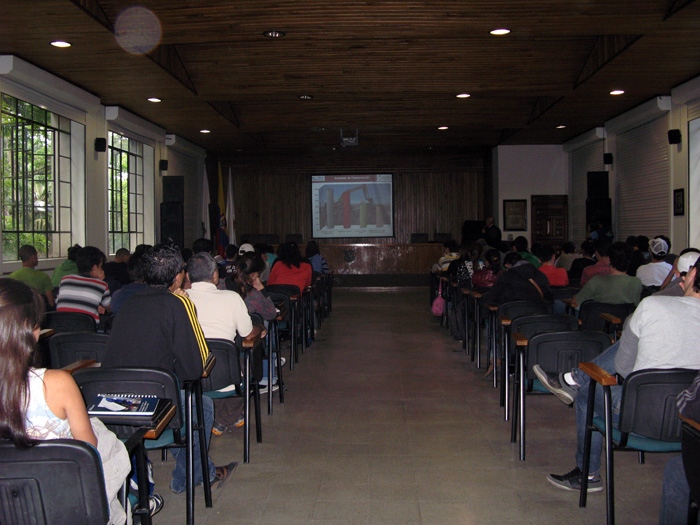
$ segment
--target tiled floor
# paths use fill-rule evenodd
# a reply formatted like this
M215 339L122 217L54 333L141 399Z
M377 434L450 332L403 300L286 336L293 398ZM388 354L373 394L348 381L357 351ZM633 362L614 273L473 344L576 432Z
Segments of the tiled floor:
M263 443L252 442L250 464L242 463L242 431L213 438L210 453L216 464L239 460L239 467L225 487L214 492L214 508L205 509L201 487L197 489L196 524L382 523L387 524L427 523L442 524L498 523L605 523L604 493L590 494L588 508L578 509L578 494L555 489L545 479L549 472L564 473L574 466L575 427L573 411L551 396L529 396L527 400L527 460L518 461L517 444L510 444L510 424L504 421L496 392L448 333L430 315L426 288L408 288L399 290L335 289L333 312L293 372L285 367L286 397L284 406L275 398L274 415L263 414ZM646 465L639 465L634 454L616 455L617 523L657 523L664 456L648 455ZM166 506L153 522L170 525L185 523L185 499L168 491L172 461L164 463L153 453L157 489L165 496Z

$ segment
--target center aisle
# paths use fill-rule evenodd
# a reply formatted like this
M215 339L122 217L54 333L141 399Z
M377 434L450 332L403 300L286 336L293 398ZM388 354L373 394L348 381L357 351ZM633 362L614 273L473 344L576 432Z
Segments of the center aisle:
M242 463L242 430L212 438L210 454L217 465L239 460L239 467L227 485L214 491L214 508L205 509L201 487L197 489L196 522L212 524L369 523L599 523L605 520L604 495L591 494L587 509L578 509L578 493L559 491L544 480L549 472L566 472L574 466L575 436L574 412L550 396L527 396L528 461L518 461L517 444L510 444L510 423L504 422L497 393L452 338L430 314L426 288L407 288L398 290L334 289L333 311L293 372L285 366L285 405L275 395L273 416L267 416L263 395L263 443L256 443L253 427L250 464ZM620 523L656 523L663 466L667 457L648 455L646 465L636 465L636 454L616 455L617 518ZM185 500L167 490L173 462L161 463L159 454L152 453L157 489L166 499L165 509L153 519L155 524L184 523ZM624 490L634 482L635 491Z

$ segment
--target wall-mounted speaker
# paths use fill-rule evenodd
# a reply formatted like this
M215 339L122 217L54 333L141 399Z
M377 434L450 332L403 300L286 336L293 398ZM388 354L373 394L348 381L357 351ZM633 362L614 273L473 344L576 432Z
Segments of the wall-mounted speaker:
M167 171L168 167L168 160L165 159L161 159L159 162L159 170L162 171Z
M679 144L681 143L682 137L680 129L670 129L672 130L668 130L668 140L669 144Z
M604 153L603 156L603 163L606 165L612 165L613 163L613 154L611 153Z
M105 138L95 138L94 143L94 148L96 152L105 152L107 148L107 139Z

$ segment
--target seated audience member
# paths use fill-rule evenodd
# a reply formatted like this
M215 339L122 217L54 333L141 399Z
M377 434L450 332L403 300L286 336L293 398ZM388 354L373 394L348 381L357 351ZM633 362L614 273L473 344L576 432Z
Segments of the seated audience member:
M570 282L574 282L580 285L580 281L584 268L595 264L596 262L594 258L595 252L595 244L591 239L584 241L581 245L581 257L577 258L571 263L571 267L568 273Z
M634 246L634 250L631 264L627 272L630 275L635 276L639 267L648 263L650 259L649 248L649 238L645 236L641 235L636 237Z
M76 258L79 274L66 276L61 280L57 304L57 311L81 312L89 314L94 318L96 323L100 321L100 316L110 311L111 297L108 286L104 279L103 265L105 261L105 254L97 248L92 246L87 246L78 251Z
M564 269L568 272L570 271L573 261L581 257L581 255L575 252L575 247L573 243L568 241L563 244L562 249L562 253L556 261L555 267Z
M180 251L175 247L157 244L142 255L143 276L148 287L130 297L116 317L111 331L103 366L129 366L162 368L173 372L181 381L200 379L209 353L201 327L197 318L196 308L181 287L185 277L185 267ZM186 449L174 448L171 453L176 459L170 489L176 493L183 493L186 488ZM206 474L212 483L224 483L238 464L234 462L217 468L209 458ZM207 449L213 424L213 404L211 399L203 396L204 423ZM199 433L194 432L194 484L201 484L203 477L199 446ZM185 402L184 390L180 398Z
M261 255L262 258L265 263L265 268L260 275L260 279L263 283L267 282L271 268L275 261L277 256L274 252L274 249L271 245L263 243L256 243L254 246L256 252Z
M225 250L225 259L219 262L218 266L220 281L224 281L227 277L231 276L235 273L236 265L236 260L238 253L239 248L233 244L229 244Z
M56 439L76 439L88 443L97 449L106 474L105 482L110 511L110 524L125 523L126 515L118 499L118 491L131 470L131 463L124 445L97 419L89 419L81 392L70 374L62 370L50 370L32 367L31 358L35 351L44 312L44 302L37 293L25 284L11 279L0 279L0 367L3 371L3 377L0 383L0 438L11 440L18 448L28 448L38 441Z
M682 455L678 454L668 460L664 471L659 521L659 525L674 525L687 523L690 497L690 489L683 463ZM700 425L700 373L689 387L677 396L677 404L680 415Z
M443 280L449 280L457 283L459 287L465 288L470 288L472 277L475 271L484 268L484 262L480 261L481 247L477 242L466 245L462 245L459 252L459 257L451 261L446 271L443 272Z
M112 297L111 304L111 310L116 315L120 310L125 301L134 294L148 286L144 280L141 262L141 258L146 251L152 247L144 244L136 247L127 264L127 266L131 282L117 290Z
M121 248L116 251L114 260L103 265L103 269L105 274L105 280L108 284L111 294L114 295L114 292L130 282L127 264L130 256L129 250L125 248Z
M271 285L281 284L296 285L302 293L312 282L312 268L310 264L303 261L297 245L291 242L286 242L279 245L277 255L277 259L270 272L267 284Z
M547 277L530 263L522 259L518 252L508 252L504 258L505 271L500 272L492 288L484 294L482 304L499 306L507 302L522 300L553 300ZM488 314L485 309L483 315Z
M672 252L672 247L671 240L665 235L659 234L655 238L661 239L665 241L668 247L668 252L664 258L665 262L669 263L669 264L673 265L678 256Z
M201 252L193 255L187 265L187 272L191 287L187 293L197 309L197 317L206 338L215 338L235 341L236 333L244 338L253 338L262 332L261 327L253 325L243 300L239 295L232 291L218 289L219 275L216 261L209 253ZM215 400L215 413L214 434L219 435L242 424L242 410L244 398L225 398Z
M513 241L513 245L511 246L511 250L517 252L522 258L524 260L532 264L535 268L539 268L540 262L538 258L532 253L528 249L529 243L526 237L522 236L517 236Z
M673 268L671 264L667 263L664 259L668 252L668 245L662 238L653 238L649 244L649 252L652 260L648 263L639 267L636 274L644 286L661 286L665 279Z
M238 251L238 257L242 256L247 253L255 252L255 249L253 245L249 243L243 243L240 247Z
M632 303L636 305L640 300L642 285L638 278L627 275L626 271L631 259L631 252L626 244L621 242L611 244L607 251L610 268L609 274L596 276L589 280L574 298L574 302L579 306L586 301L595 301L604 303L619 304Z
M634 371L655 368L679 368L700 369L700 354L697 350L697 340L700 335L700 275L697 262L684 278L684 297L651 296L644 299L634 312L620 340L599 356L593 362L612 375L617 374L624 378ZM578 368L569 373L557 375L543 371L539 365L535 365L535 373L545 387L566 404L570 404L575 401L577 432L576 468L564 475L549 474L547 480L560 489L579 491L581 485L585 432L585 426L590 378ZM600 475L602 444L603 439L600 433L594 431L592 437L588 487L589 492L603 491ZM622 384L611 387L613 414L613 423L618 424ZM596 388L595 415L603 416L603 388ZM595 277L592 281L605 277Z
M690 268L694 265L700 255L700 250L693 248L687 248L681 252L680 256L675 259L672 270L665 279L660 290L653 295L679 296L683 296L683 288L682 279Z
M312 240L307 243L305 255L312 265L312 271L321 274L329 274L329 268L327 262L321 253L317 241Z
M60 281L64 276L78 273L77 265L75 261L78 252L81 248L81 245L76 244L68 248L67 253L67 259L54 269L51 279L53 287L54 298L56 298Z
M435 273L439 273L446 272L451 262L459 258L458 246L455 240L450 240L443 242L443 253L438 262L434 264L431 270Z
M481 289L490 288L494 285L501 268L501 257L500 252L496 249L489 249L484 255L484 268L476 270L472 276L472 287L477 290Z
M48 275L41 271L36 269L38 262L38 254L36 249L30 245L22 245L18 251L18 254L22 263L22 267L9 275L9 278L23 282L44 296L47 303L52 309L55 305L55 301L53 293L53 285L51 279Z
M541 262L539 269L548 279L550 286L568 286L569 282L568 275L565 269L561 268L556 268L554 265L555 257L554 250L549 246L545 245L541 245L535 254Z
M608 249L610 244L605 237L600 240L594 242L596 263L585 267L582 272L579 284L582 288L593 276L608 275L610 269L608 253Z

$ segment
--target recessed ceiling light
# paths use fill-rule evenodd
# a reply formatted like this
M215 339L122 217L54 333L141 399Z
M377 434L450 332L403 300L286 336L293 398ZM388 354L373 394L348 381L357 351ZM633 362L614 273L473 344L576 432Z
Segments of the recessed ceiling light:
M509 34L511 32L509 29L503 28L499 28L501 29L495 29L491 31L490 32L491 35L500 36Z
M162 100L160 98L156 97L149 97L147 100L153 103L160 103Z
M456 98L469 98L471 95L467 93L461 93L456 95Z
M285 32L273 30L269 30L264 32L263 35L270 38L281 38L287 35Z
M51 42L51 44L52 46L60 48L66 48L71 47L71 44L69 42L63 41L55 41Z
M442 126L438 127L438 130L445 130L449 129L448 126Z
M625 93L625 91L623 90L614 90L610 92L610 95L621 95Z
M207 134L211 133L211 131L207 129L203 129L199 131L201 132L199 133Z
M305 94L303 94L298 96L298 98L302 100L311 100L314 98L313 95Z
M557 128L555 129L562 129L566 128L566 125L559 125L555 127Z

